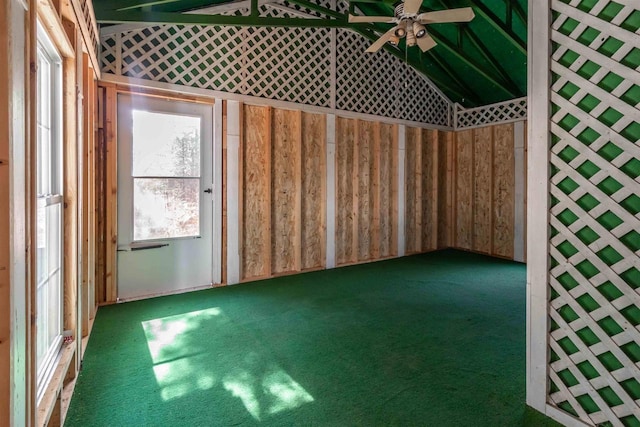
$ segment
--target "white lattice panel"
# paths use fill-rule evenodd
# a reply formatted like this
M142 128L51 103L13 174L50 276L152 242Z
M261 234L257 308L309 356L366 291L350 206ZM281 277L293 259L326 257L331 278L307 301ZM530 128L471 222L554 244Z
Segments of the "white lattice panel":
M275 16L296 17L315 16L321 18L330 18L330 17L318 11L312 10L296 4L289 3L283 0L284 1L276 1L262 8L261 9L261 16ZM332 8L330 0L318 0L313 2L320 6L330 10L336 10ZM289 13L284 12L284 15L276 15L276 10L279 10L281 14L283 9L276 9L279 4L292 11Z
M97 54L99 50L99 36L97 30L97 26L92 10L92 5L90 1L86 0L80 0L80 5L85 22L89 32L89 36L95 53Z
M330 106L330 86L331 82L330 65L331 50L329 30L324 29L298 28L293 29L273 28L251 28L245 30L246 37L245 42L246 76L244 93L256 96L319 106ZM324 43L317 42L324 39Z
M132 31L119 35L121 47L121 74L125 76L197 87L238 93L242 93L244 77L242 51L243 39L241 29L230 27L173 26L159 26Z
M397 58L385 52L372 55L363 53L369 43L365 38L349 31L311 28L273 28L164 25L105 35L101 41L103 71L125 76L325 107L335 106L339 109L444 126L451 124L451 107L448 100L437 91L430 81ZM260 9L260 15L273 17L322 16L321 13L280 2L263 4ZM225 14L246 15L248 10L226 11ZM336 76L332 75L332 56L336 56ZM321 0L322 7L331 8L331 0ZM338 44L336 52L331 52L331 46ZM335 92L336 99L332 103L331 95ZM344 7L344 2L339 2L338 7Z
M384 50L371 55L365 52L371 42L354 32L340 29L338 33L337 50L337 94L336 105L338 109L397 118L445 126L449 125L450 104L433 86L427 79L402 61Z
M461 129L490 125L527 119L527 97L516 99L480 107L466 109L456 104L456 122L455 129Z
M549 403L593 425L640 426L640 293L640 142L640 6L636 2L603 0L565 2L554 0L551 5L555 16L552 25L553 52L551 60L552 84L550 216L551 235L549 250L551 262L549 292L550 336Z
M100 60L102 72L113 74L119 74L117 66L118 61L117 59L118 55L117 51L119 50L117 46L117 37L113 36L114 37L105 37L101 38L100 49Z

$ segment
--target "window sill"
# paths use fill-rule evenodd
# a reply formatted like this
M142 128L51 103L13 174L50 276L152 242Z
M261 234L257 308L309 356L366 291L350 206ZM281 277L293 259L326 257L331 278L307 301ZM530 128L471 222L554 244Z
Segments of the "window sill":
M68 381L75 378L76 374L75 369L75 354L76 342L70 342L62 345L55 369L48 386L37 408L37 426L58 426L62 425L63 417L61 405L62 390Z

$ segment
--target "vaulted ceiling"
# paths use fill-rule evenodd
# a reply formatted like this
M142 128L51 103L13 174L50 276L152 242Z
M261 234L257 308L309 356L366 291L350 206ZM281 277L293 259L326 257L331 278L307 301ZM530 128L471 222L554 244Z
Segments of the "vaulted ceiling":
M385 49L403 60L430 78L451 100L467 107L483 105L526 96L527 46L527 0L423 0L421 12L472 6L476 16L469 24L433 24L428 26L428 31L439 45L423 54L417 47L406 48L403 38L397 47L386 44ZM256 12L248 16L230 16L197 14L192 12L210 6L239 3L220 0L94 0L96 19L103 24L141 22L156 23L308 27L337 27L350 28L373 41L382 33L391 28L392 24L351 24L347 22L347 14L333 11L319 5L313 0L287 0L287 3L320 12L325 16L321 19L260 17ZM349 8L352 15L393 16L395 0L350 0ZM258 0L246 0L247 4L257 11Z

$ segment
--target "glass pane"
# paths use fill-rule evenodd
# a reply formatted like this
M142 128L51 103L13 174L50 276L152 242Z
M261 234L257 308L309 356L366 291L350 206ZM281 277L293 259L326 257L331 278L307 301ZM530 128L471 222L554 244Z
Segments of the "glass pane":
M37 269L38 275L37 298L37 361L39 369L48 362L44 358L52 352L52 346L57 345L62 329L61 320L62 294L61 271L61 231L62 223L60 203L46 206L46 199L38 199L37 226Z
M48 231L47 229L49 252L48 263L49 265L48 270L50 274L61 269L61 254L62 250L61 243L62 218L61 209L62 205L59 203L47 206L47 217Z
M51 157L51 134L50 130L42 125L38 125L38 191L38 195L45 195L52 194L52 162L58 159L56 159Z
M46 205L46 199L38 199L37 204L37 257L37 278L38 286L48 275L48 262L49 248L48 250L49 243L47 237Z
M50 118L51 100L50 95L51 63L40 50L38 53L38 89L39 87L38 95L39 99L38 108L38 122L48 128L50 124Z
M49 328L43 332L47 332L47 347L51 347L56 341L58 336L61 335L61 315L59 307L61 307L61 294L60 290L61 286L61 275L59 270L54 273L51 276L48 283L48 302L50 309L47 315L46 321Z
M199 220L200 183L198 179L156 178L134 178L134 241L144 240L181 237L198 236L200 227Z
M132 175L136 177L200 177L200 117L185 116L133 110L133 121Z
M46 345L47 338L46 333L42 333L41 331L46 331L46 316L39 315L39 313L47 311L48 293L47 294L48 289L45 285L37 288L37 304L38 314L36 318L37 320L37 334L36 332L37 340L37 361L38 371L40 371L44 356L48 349Z

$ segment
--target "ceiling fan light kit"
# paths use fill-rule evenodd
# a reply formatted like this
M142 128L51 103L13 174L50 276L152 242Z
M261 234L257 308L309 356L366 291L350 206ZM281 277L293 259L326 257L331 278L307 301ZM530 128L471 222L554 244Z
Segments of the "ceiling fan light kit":
M416 38L420 38L424 37L427 33L426 31L426 27L422 24L418 22L414 21L412 27L413 25L413 34L414 32Z
M408 47L411 47L416 45L416 36L413 30L413 28L409 28L411 29L408 29L406 37L406 43Z
M411 47L417 45L424 52L438 45L428 33L425 25L441 23L459 23L471 21L475 16L471 7L419 13L422 0L405 0L394 8L394 17L378 16L357 16L349 15L349 23L391 23L397 25L381 36L365 51L370 52L376 52L387 42L396 47L400 39L406 36L406 46Z
M394 33L398 38L403 38L406 34L407 21L406 20L402 20L397 26Z

